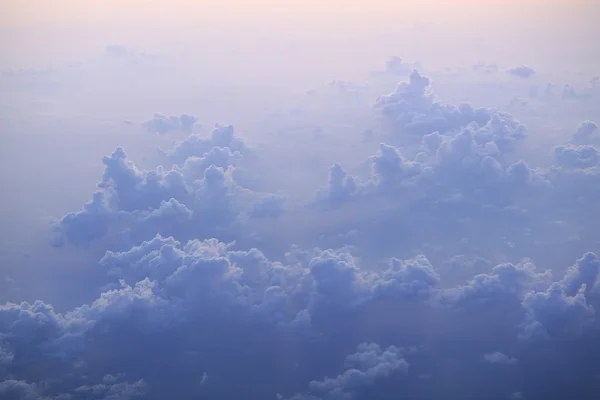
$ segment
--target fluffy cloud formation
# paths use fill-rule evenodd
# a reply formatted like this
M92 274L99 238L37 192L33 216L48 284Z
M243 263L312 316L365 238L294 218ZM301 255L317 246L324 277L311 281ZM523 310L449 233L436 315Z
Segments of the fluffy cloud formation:
M578 235L582 251L586 251L583 241L594 250L596 245L590 234L598 209L593 199L597 194L599 157L597 148L592 145L565 144L555 147L553 162L549 168L535 168L515 156L524 137L524 129L511 115L492 113L486 109L479 114L492 116L483 126L467 117L454 125L447 123L453 119L444 116L444 130L438 122L421 131L419 142L413 141L408 146L381 144L379 153L366 160L371 167L367 174L349 175L340 164L332 166L328 185L318 192L315 202L327 209L350 210L354 208L363 209L358 216L351 214L340 225L340 229L357 231L362 240L367 240L378 232L401 226L410 226L402 241L380 241L375 244L380 252L391 255L400 248L409 250L425 243L442 248L478 247L489 256L496 251L509 252L519 257L547 257L547 250L533 250L543 243L561 243L567 245L566 235ZM413 135L414 121L417 115L427 121L433 120L428 115L445 116L440 110L452 110L452 116L459 111L429 101L422 90L427 84L427 79L414 72L410 82L401 84L391 99L379 100L378 104L392 104L385 116L396 117L391 141ZM594 122L585 121L578 128L570 143L593 143ZM420 114L409 113L419 101L424 103ZM435 230L439 224L453 228L449 230Z
M488 370L478 372L478 363L532 367L547 350L557 357L570 352L569 365L545 365L549 373L592 361L585 339L597 334L599 327L594 316L600 300L598 282L600 261L592 252L585 255L558 281L526 260L517 265L502 264L458 287L439 288L440 277L424 255L403 261L393 259L386 265L368 267L345 250L317 250L289 254L286 263L271 261L256 249L244 251L214 240L182 242L159 236L125 252L107 252L99 264L119 285L102 293L95 301L60 314L43 302L4 305L0 309L3 348L10 357L5 357L2 366L6 378L1 389L8 393L51 398L60 391L62 398L83 398L92 393L100 398L159 398L169 395L209 394L218 398L234 398L249 390L262 396L279 393L295 399L322 398L370 398L382 384L387 390L417 390L443 382L444 373L432 369L431 357L463 360L458 366L472 378L485 379ZM560 376L543 387L521 386L517 370L505 390L520 390L533 398L567 383ZM336 372L339 354L348 353L342 372ZM447 344L460 338L468 347ZM54 376L74 376L66 381L56 380ZM199 373L194 377L185 371L192 367ZM590 373L577 378L585 385ZM155 368L169 364L170 373ZM398 343L383 346L370 341ZM582 347L569 345L575 339ZM237 385L226 384L235 378Z
M56 224L55 229L58 235L53 243L61 245L66 241L78 246L83 246L110 235L118 235L124 243L131 245L145 239L151 238L158 232L170 235L182 235L183 240L195 237L219 237L227 240L230 236L227 231L241 225L246 217L278 217L282 212L283 197L254 193L237 182L241 177L240 170L235 167L245 149L244 143L233 135L233 128L217 126L209 139L193 135L164 153L165 160L174 164L169 170L159 165L155 170L140 170L127 156L123 148L119 147L110 155L103 158L105 169L102 179L91 201L80 211L67 214Z
M397 371L407 373L409 365L407 361L403 359L401 351L395 347L391 346L382 351L379 345L372 343L364 343L358 346L357 352L347 357L346 362L348 369L339 375L333 378L326 378L321 381L312 381L308 384L312 392L323 393L322 397L317 397L310 395L296 395L291 400L330 399L346 399L353 398L356 390L371 384L381 377L386 377Z
M480 141L492 141L503 151L508 151L519 141L525 137L525 127L515 119L511 115L486 108L475 109L468 104L462 104L458 106L436 102L430 88L430 80L415 70L411 73L409 81L400 83L393 93L379 97L375 105L391 123L395 136L412 135L419 137L436 132L440 134L452 134L467 126L473 126Z
M260 337L269 331L275 341L292 341L299 351L314 345L312 337L319 334L328 336L337 334L337 329L328 325L330 312L358 309L391 291L410 293L437 282L426 279L420 284L422 278L433 272L425 259L406 262L395 261L380 277L361 271L352 255L344 252L315 250L308 260L286 265L268 260L258 250L242 251L231 250L231 246L212 239L202 242L195 239L183 245L173 239L158 236L125 252L107 252L100 263L110 276L119 280L119 286L105 292L94 302L64 313L57 313L53 307L42 302L4 305L0 310L4 345L10 355L3 366L9 375L17 375L20 380L31 379L37 372L29 366L34 362L53 366L46 373L66 373L106 366L105 375L115 368L123 369L126 375L142 379L146 365L122 362L139 349L117 349L141 334L146 345L167 343L176 331L183 333L196 324L205 325L204 334L191 339L174 351L173 357L183 357L182 363L188 362L187 351L204 353L212 348L222 354L212 362L205 358L203 369L218 379L227 379L232 371L222 369L220 360L230 363L240 356L237 344L228 350L214 348L214 341L204 341L206 337L216 338L224 328L238 326L225 341L235 340L243 347L247 342L269 359L277 356L276 349L260 346ZM366 375L358 380L367 383L382 372L381 362L390 362L389 370L403 367L405 363L393 347L381 352L377 347L366 346L348 360L356 360ZM294 367L273 359L274 364L266 362L259 378L266 386L278 367ZM75 380L75 391L113 392L118 388L104 388L104 384L84 385ZM145 376L155 395L166 395L152 378ZM44 394L58 389L50 383L44 387ZM106 351L114 355L102 360L95 358ZM348 375L339 385L345 386L355 379ZM134 359L157 356L146 352L146 356L136 352ZM329 346L328 339L315 343ZM228 388L213 388L219 394ZM41 330L46 332L41 339L37 334ZM324 356L337 349L324 350ZM341 317L352 323L350 315ZM123 390L135 390L126 385ZM324 381L327 387L335 384ZM373 352L376 360L370 359Z
M163 152L173 164L182 165L190 158L195 157L202 157L211 152L211 150L218 151L218 149L228 149L235 154L237 152L247 154L248 150L242 139L235 136L234 128L230 125L221 125L217 124L208 139L199 135L191 135L186 139L176 144L173 148Z

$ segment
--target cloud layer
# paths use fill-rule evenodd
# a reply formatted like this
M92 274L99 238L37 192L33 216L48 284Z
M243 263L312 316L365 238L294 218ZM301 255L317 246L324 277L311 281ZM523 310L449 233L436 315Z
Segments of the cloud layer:
M210 133L203 132L196 117L156 114L142 126L151 133L186 135L145 158L136 158L122 145L103 157L101 175L87 202L53 221L50 242L56 254L84 255L81 275L90 286L89 297L63 309L42 298L0 304L0 397L8 399L160 399L171 398L327 400L415 398L508 399L593 399L600 394L600 326L596 313L600 306L600 244L596 235L600 206L600 160L597 124L589 119L572 126L568 137L553 149L545 166L528 157L526 145L534 134L516 115L489 106L479 107L443 99L435 93L435 81L418 65L393 57L365 86L339 81L301 97L299 108L280 112L262 126L273 127L289 116L289 124L261 144L243 137L234 126L216 124ZM538 78L532 67L518 67L507 72L520 78ZM118 46L107 48L110 59L129 58L129 51ZM482 64L472 68L492 76L499 68L494 64ZM372 96L388 79L401 80L396 86ZM328 100L333 104L322 112L309 107ZM328 162L347 152L350 156ZM311 184L300 184L304 175Z

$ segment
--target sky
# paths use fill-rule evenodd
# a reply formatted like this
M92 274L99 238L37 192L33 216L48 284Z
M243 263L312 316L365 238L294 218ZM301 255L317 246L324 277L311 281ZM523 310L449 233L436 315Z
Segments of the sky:
M600 215L600 53L600 3L592 0L402 1L144 0L85 2L70 0L8 0L0 3L0 394L2 400L118 400L205 399L308 400L595 399L600 398L600 240L596 232Z

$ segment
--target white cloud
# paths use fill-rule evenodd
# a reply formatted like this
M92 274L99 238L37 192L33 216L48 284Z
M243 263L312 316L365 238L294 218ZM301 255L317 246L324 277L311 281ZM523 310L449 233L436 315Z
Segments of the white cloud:
M518 360L500 352L495 352L493 353L489 353L484 355L483 360L484 361L491 364L504 364L506 365L515 364L519 361Z

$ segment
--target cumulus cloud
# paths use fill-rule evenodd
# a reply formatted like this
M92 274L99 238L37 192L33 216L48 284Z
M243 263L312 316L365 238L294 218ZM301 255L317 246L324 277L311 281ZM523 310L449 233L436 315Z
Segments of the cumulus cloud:
M170 149L162 152L167 156L171 162L180 165L184 163L191 157L201 157L205 155L215 148L228 149L232 152L248 153L248 149L243 140L235 135L234 127L230 125L221 125L217 124L211 133L210 137L206 138L201 135L192 135L184 140L177 143Z
M61 390L76 399L94 394L98 398L136 398L148 393L150 398L209 390L212 395L227 398L251 389L263 394L285 392L292 398L362 398L380 385L398 390L404 385L422 385L419 376L433 373L428 386L441 379L426 361L448 340L476 340L468 352L481 352L475 363L530 365L548 345L556 355L569 350L574 367L589 353L583 348L564 347L564 338L584 338L598 330L593 307L600 299L594 288L598 278L598 258L589 252L555 282L548 272L539 272L528 259L517 265L503 264L473 278L467 285L450 288L438 287L440 277L424 255L403 261L392 259L387 266L369 268L348 251L317 250L299 253L284 263L269 260L258 250L239 251L214 239L181 243L172 238L157 237L125 252L107 252L100 264L111 278L120 280L119 286L104 292L93 302L62 313L42 302L3 305L0 309L3 347L11 354L2 367L17 380L5 380L2 391L41 398ZM160 360L176 373L192 366L212 376L210 381L169 374L169 386L152 365ZM98 383L85 376L62 383L51 380L53 375L78 374L80 370L98 375ZM346 358L342 372L336 372L337 355L352 345L359 347ZM402 343L416 350L365 342L367 338ZM458 357L467 349L459 346L445 349L448 357ZM280 379L293 371L297 381L280 387ZM293 351L281 359L278 344L288 343ZM511 356L492 348L500 345L511 348ZM36 377L48 382L41 386L26 382ZM32 368L37 362L50 367L40 372ZM535 397L543 388L529 387L527 391ZM197 334L173 341L196 327ZM417 371L412 377L409 366L413 357ZM238 386L223 384L237 376ZM522 344L537 341L532 350ZM397 374L406 376L401 381L390 377ZM471 374L477 374L477 366L473 363ZM402 318L393 317L402 309ZM434 332L429 325L437 320Z
M430 79L414 70L411 74L408 82L401 82L393 93L379 97L375 105L392 124L395 135L402 135L406 133L420 137L436 132L443 134L452 134L467 126L473 126L481 138L494 141L503 151L507 151L517 142L525 138L525 128L511 115L487 108L481 108L475 109L468 104L462 104L458 106L436 102L430 88Z
M112 234L121 236L120 240L130 244L153 237L158 231L174 236L177 232L187 239L196 236L207 237L224 235L224 239L231 237L227 233L234 225L241 226L245 218L275 218L281 215L284 197L253 192L236 181L244 178L235 166L245 148L241 140L233 136L233 127L216 127L209 139L193 135L164 153L165 158L173 163L171 169L166 169L160 165L150 170L140 169L130 160L122 147L118 147L110 156L102 157L105 169L92 200L79 211L67 214L58 221L54 229L58 236L54 240L55 245L63 245L65 241L77 246L83 246Z
M580 125L570 144L559 145L554 150L554 159L549 168L536 168L515 156L520 150L525 137L525 128L510 115L485 109L462 114L459 108L434 102L425 91L429 81L413 71L410 82L401 83L395 93L377 102L384 110L384 116L393 118L392 135L388 139L398 145L381 144L379 153L366 159L371 168L367 174L349 175L340 164L332 167L328 186L320 190L315 201L327 208L346 210L350 213L340 225L346 230L356 230L364 241L392 225L412 227L401 243L393 245L384 240L371 244L391 255L401 246L416 246L425 242L438 241L440 247L459 246L463 243L490 248L496 246L524 257L542 242L551 243L566 242L564 234L559 234L557 228L574 231L588 240L592 227L586 220L596 215L597 208L593 201L598 183L598 153L595 146L579 144L592 140L595 124L587 121ZM453 234L441 230L436 240L431 233L440 224L453 224ZM420 125L420 131L413 131L415 118L427 122L435 120L435 124ZM528 249L517 250L514 243L530 243ZM475 231L485 232L489 241L473 235ZM469 115L463 119L451 119L449 115ZM480 122L472 119L474 114L483 116ZM417 133L418 140L404 141L407 137L411 138ZM462 110L474 110L465 106Z
M372 384L377 379L381 377L386 377L397 371L407 373L409 365L407 361L403 359L401 350L393 346L391 346L382 351L379 345L372 343L364 343L358 346L357 352L345 358L348 369L334 378L326 378L321 381L310 381L309 386L312 391L318 393L323 393L322 397L299 395L293 396L293 400L315 399L319 398L344 399L354 398L353 392L362 386Z
M158 237L122 253L108 252L100 262L110 275L120 280L120 287L106 291L94 302L64 313L57 313L53 307L42 302L5 305L1 308L3 339L14 358L7 366L14 373L28 375L33 350L40 361L63 371L71 370L73 358L83 365L93 365L96 351L114 349L113 358L102 363L116 368L130 352L121 353L115 349L123 335L145 332L146 340L162 342L179 329L189 329L190 324L211 322L205 329L209 337L235 321L259 334L275 329L273 334L298 342L297 346L310 346L311 341L305 343L304 329L329 335L325 317L334 309L353 309L379 296L377 292L384 280L360 271L354 258L348 253L332 251L316 251L308 264L285 265L267 260L258 250L237 251L213 239L203 242L195 240L183 245L173 239ZM371 382L375 377L406 366L397 348L391 347L382 352L377 345L364 346L347 360L356 363L363 376L357 376L352 370L339 377L340 390L353 390L353 385ZM419 282L424 279L424 287L436 282L424 277L434 272L419 273L420 268L431 269L426 260L419 260L415 263L394 261L390 271L385 272L385 284L389 293L392 279L401 291L419 290L423 287ZM124 392L139 395L145 385L140 381L132 385L123 383L108 388L107 383L76 386L76 393L104 393L109 398L113 392ZM127 368L128 375L140 376L142 365L121 364L119 368ZM335 391L335 381L310 384L320 390ZM216 358L214 365L206 364L207 370L226 375L231 372L220 369ZM202 334L192 347L199 351L205 346L213 346L210 342L203 344ZM130 333L120 333L129 318L133 318ZM221 357L238 357L236 346ZM270 366L262 379L270 380L275 364ZM230 331L238 340L251 332L236 329L242 337ZM36 334L41 328L47 333L40 339ZM99 348L92 351L90 339Z

